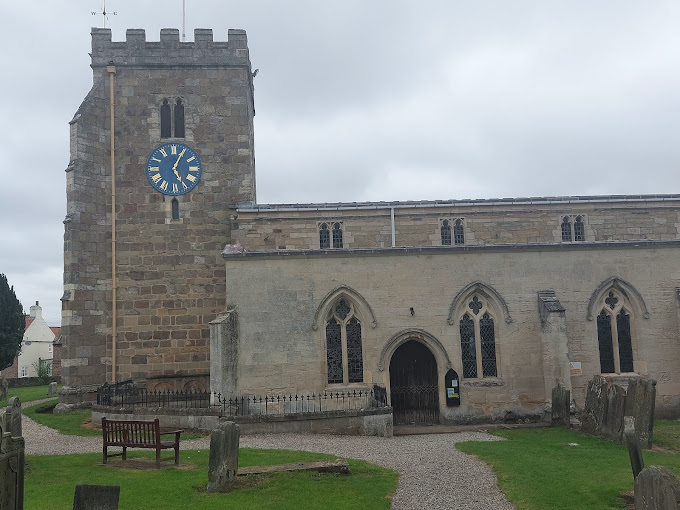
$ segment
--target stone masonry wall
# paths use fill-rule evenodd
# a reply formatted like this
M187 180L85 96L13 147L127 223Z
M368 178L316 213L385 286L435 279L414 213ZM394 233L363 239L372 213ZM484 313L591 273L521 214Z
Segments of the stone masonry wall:
M442 248L362 251L266 252L225 255L228 286L227 302L239 311L238 394L297 393L364 387L375 382L389 387L389 365L394 339L420 338L434 353L439 374L439 396L442 420L471 420L481 415L495 416L508 410L527 413L541 413L546 400L541 338L542 333L536 298L538 289L553 289L564 309L570 361L582 363L582 375L571 376L572 396L582 406L587 380L600 371L596 320L588 320L588 302L601 284L614 276L629 283L643 298L650 312L646 317L641 303L630 293L635 371L657 379L657 411L671 415L680 415L680 379L676 367L680 356L675 289L680 282L680 242L654 246L610 245L593 247L580 243L519 249L499 246L451 250ZM495 321L499 377L461 381L461 407L446 408L444 396L444 378L449 360L457 374L463 374L458 316L448 319L453 306L457 311L468 302L454 304L455 297L472 282L482 282L507 303L508 317L495 297L490 309ZM353 289L365 302L350 297L358 308L362 326L364 384L327 384L325 351L324 300L334 289ZM443 345L442 351L431 338Z
M65 239L65 269L63 378L66 386L100 384L111 379L111 242L108 89L107 63L113 62L116 72L114 81L115 115L117 270L118 315L117 320L117 379L147 380L149 386L162 389L206 385L209 368L209 323L225 306L225 272L219 253L230 239L231 211L237 202L255 199L252 78L245 31L230 30L228 42L212 42L212 30L195 30L195 42L180 43L178 30L163 29L160 42L146 42L144 30L128 30L126 42L112 42L109 29L92 29L94 86L72 123L72 151L68 184L68 212ZM145 169L148 156L159 144L176 140L190 146L200 155L203 171L201 181L192 192L178 197L180 219L172 219L171 198L154 191L147 179ZM160 106L166 97L172 105L178 97L184 105L186 133L182 139L160 138Z
M401 203L395 209L396 246L441 246L441 220L448 219L450 223L460 218L464 224L465 245L472 246L482 245L544 243L561 243L561 225L564 217L569 216L573 220L580 215L585 225L585 241L680 240L680 196L651 197L570 197L538 199L519 199L496 202L492 200ZM341 222L343 227L343 247L348 248L373 248L390 247L392 243L390 209L388 205L372 204L305 204L289 206L241 206L238 211L238 230L232 237L250 250L293 249L319 249L319 223L324 222Z

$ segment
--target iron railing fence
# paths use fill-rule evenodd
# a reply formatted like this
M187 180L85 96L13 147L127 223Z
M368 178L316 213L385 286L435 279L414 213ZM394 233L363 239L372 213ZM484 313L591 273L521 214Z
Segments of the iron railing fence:
M105 384L97 390L97 404L115 407L144 407L149 408L162 407L185 408L220 408L220 416L229 417L246 416L299 414L335 411L346 411L387 406L387 395L384 386L374 385L372 389L338 391L297 395L289 394L285 395L247 396L224 396L218 393L191 391L148 391L143 388L135 388L131 380L114 384Z

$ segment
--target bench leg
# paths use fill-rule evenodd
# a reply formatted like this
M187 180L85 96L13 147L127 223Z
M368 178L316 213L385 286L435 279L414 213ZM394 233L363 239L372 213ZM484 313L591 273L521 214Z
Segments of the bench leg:
M160 468L161 452L160 448L157 448L156 451L156 467L159 468Z
M107 462L107 456L108 458L107 451L107 446L103 446L103 464L106 464Z
M179 463L179 446L178 444L174 446L175 454L175 465L178 465Z
M122 459L125 460L126 460L127 456L127 447L125 446L123 446Z

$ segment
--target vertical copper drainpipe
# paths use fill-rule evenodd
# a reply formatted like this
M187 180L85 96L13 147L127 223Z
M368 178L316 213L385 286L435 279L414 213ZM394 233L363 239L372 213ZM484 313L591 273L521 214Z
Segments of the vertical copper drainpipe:
M112 62L106 67L109 74L110 90L110 155L111 177L111 252L112 274L112 378L112 382L116 383L116 357L117 347L116 343L117 335L117 323L116 318L117 314L116 253L116 194L115 171L115 138L114 107L115 103L114 98L114 77L116 73L116 69Z

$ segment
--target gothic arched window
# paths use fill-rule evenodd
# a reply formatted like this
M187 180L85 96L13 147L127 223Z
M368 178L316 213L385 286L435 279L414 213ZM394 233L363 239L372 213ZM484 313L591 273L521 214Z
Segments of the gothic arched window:
M582 217L581 216L577 216L574 223L574 241L585 241L585 229Z
M451 245L452 242L450 222L447 220L443 220L441 223L441 229L440 227L441 235L441 245Z
M561 238L563 242L569 242L573 241L572 236L571 222L569 216L564 216L561 226Z
M320 224L319 233L319 241L320 249L326 249L330 248L330 232L326 223Z
M597 316L597 325L598 345L600 357L600 373L611 373L634 372L634 364L631 331L631 313L627 310L628 306L624 301L623 297L611 289L603 300L601 311Z
M168 100L164 99L160 109L161 131L161 138L171 138L171 109Z
M328 384L363 382L363 351L361 322L355 313L353 304L342 297L331 309L326 324L326 340L327 372Z
M343 240L342 225L339 223L333 223L333 230L332 234L333 240L333 248L343 248Z
M182 103L181 99L177 99L176 103L174 107L174 134L175 138L185 138L185 126L184 107Z
M456 219L454 226L454 245L460 245L464 244L464 228L462 220Z
M467 307L459 322L459 326L463 372L463 378L477 378L481 372L482 377L497 377L497 363L494 320L487 309L486 301L475 295L468 302Z

